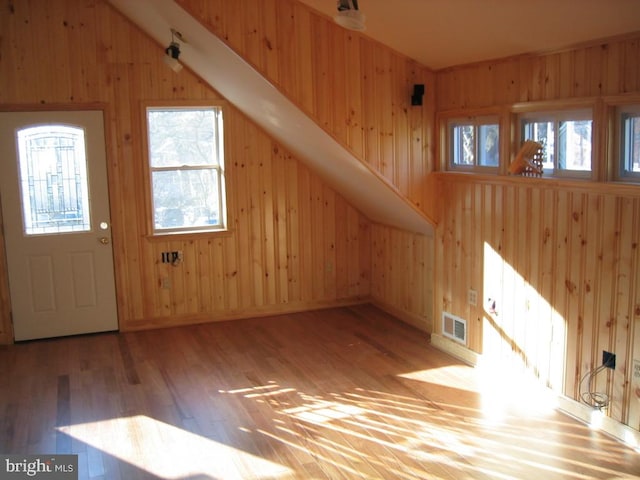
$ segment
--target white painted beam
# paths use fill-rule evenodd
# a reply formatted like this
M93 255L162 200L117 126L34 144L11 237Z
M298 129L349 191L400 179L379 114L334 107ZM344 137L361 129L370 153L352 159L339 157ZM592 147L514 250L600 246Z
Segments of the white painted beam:
M357 158L319 126L257 71L215 35L209 31L172 0L110 0L111 4L162 45L168 45L171 40L171 27L180 32L188 43L181 43L181 61L280 143L372 221L431 236L433 232L433 226L427 216L405 198L380 175ZM164 55L164 49L158 48L158 56Z

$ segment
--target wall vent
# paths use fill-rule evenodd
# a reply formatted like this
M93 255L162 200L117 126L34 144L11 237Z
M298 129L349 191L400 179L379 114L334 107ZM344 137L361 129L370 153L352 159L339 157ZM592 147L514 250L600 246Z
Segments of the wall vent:
M442 312L442 331L443 335L465 345L467 341L466 335L467 331L466 330L467 324L465 320L447 312Z

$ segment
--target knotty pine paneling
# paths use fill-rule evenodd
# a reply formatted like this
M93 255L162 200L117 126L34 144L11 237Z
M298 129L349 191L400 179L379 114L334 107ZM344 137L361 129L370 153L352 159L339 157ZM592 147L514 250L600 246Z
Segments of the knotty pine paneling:
M640 257L638 250L640 235L640 193L621 195L602 187L592 191L586 186L562 189L535 182L483 177L481 182L471 176L439 175L444 208L435 244L436 258L436 319L444 309L469 321L469 347L500 365L532 372L545 383L575 399L580 397L580 381L588 371L601 364L603 349L616 353L616 369L602 373L596 379L595 390L611 395L609 416L626 424L633 406L634 428L639 428L637 411L638 393L631 390L631 372L637 349L633 340L640 322ZM475 308L467 302L468 289L476 289L480 300ZM566 347L566 370L562 371Z
M582 48L543 55L528 55L496 61L456 67L437 72L437 91L436 98L438 111L454 110L462 108L476 108L525 102L560 100L640 92L640 74L637 69L640 56L640 32L618 40L614 40Z
M378 172L398 191L432 218L436 216L431 185L427 176L433 169L434 146L435 76L430 70L382 45L356 33L337 26L332 20L294 0L244 0L237 2L198 0L179 0L178 3L250 63L340 143ZM410 278L421 278L419 283L408 285L404 277L386 276L384 281L377 281L375 297L380 305L424 328L431 325L433 279L424 272L433 268L432 252L424 252L423 264L414 264L412 257L388 257L378 253L375 266L382 272L410 271ZM415 83L425 84L424 106L410 106L410 96ZM408 286L412 300L400 296L399 284ZM390 227L383 235L394 239L400 234ZM433 242L427 238L414 241L427 246ZM385 227L377 226L376 230L380 236ZM400 267L399 261L409 262Z
M429 192L422 181L433 168L433 117L435 109L435 75L427 68L359 34L337 26L331 19L296 1L290 0L244 0L237 2L198 0L178 0L180 5L242 56L329 133L362 160L378 171L409 200L430 214ZM426 84L424 107L411 107L410 98L414 83Z
M435 319L444 309L469 320L469 347L496 364L496 371L531 372L549 386L577 401L588 385L579 383L586 373L601 364L603 349L616 354L616 369L598 374L592 389L611 396L607 416L640 430L640 380L633 376L634 365L640 368L640 262L638 251L640 240L640 188L606 183L533 180L470 175L436 174L440 187L440 220L435 245ZM457 110L461 115L481 108L540 102L562 105L574 99L588 99L595 104L629 96L637 98L640 88L638 64L640 33L604 43L545 55L533 55L452 68L437 73L437 111ZM468 304L468 289L477 289L481 302L475 307ZM595 164L601 173L606 170L602 156L606 149L595 151ZM596 108L596 128L606 127L602 109ZM604 131L595 130L594 139L606 138ZM440 332L440 323L435 322L433 331Z
M3 109L46 108L104 108L120 328L126 330L295 310L360 301L370 294L370 224L355 209L233 107L225 104L226 166L230 232L220 234L149 238L143 129L144 102L172 101L207 102L223 101L218 94L185 69L177 75L162 63L163 47L152 41L102 0L23 1L6 3L0 12L0 105ZM183 250L185 262L175 267L159 264L162 250ZM3 333L9 326L5 268L0 271ZM275 64L261 41L252 42L252 35L242 41L249 49L263 52L261 65ZM243 8L235 13L248 16L246 21L273 21L264 28L275 29L274 14L254 15ZM241 25L224 23L236 35L243 36Z
M371 295L375 303L407 322L427 332L432 332L433 292L433 262L434 238L387 227L379 224L373 224L371 237L372 253Z

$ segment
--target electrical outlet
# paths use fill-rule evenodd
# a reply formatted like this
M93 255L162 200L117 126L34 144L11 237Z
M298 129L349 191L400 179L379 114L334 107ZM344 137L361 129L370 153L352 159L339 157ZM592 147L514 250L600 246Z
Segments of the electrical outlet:
M180 250L176 251L172 251L162 252L161 256L162 260L162 263L169 263L175 266L180 264L183 259L183 252Z
M612 353L603 350L603 354L602 365L608 368L615 369L616 357L616 355Z

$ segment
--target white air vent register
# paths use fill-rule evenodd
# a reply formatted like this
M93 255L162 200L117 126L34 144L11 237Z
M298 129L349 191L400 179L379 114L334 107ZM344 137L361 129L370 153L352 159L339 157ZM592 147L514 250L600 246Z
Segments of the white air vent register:
M442 332L443 336L450 338L462 344L466 345L467 339L466 331L467 323L465 320L447 312L442 312Z

